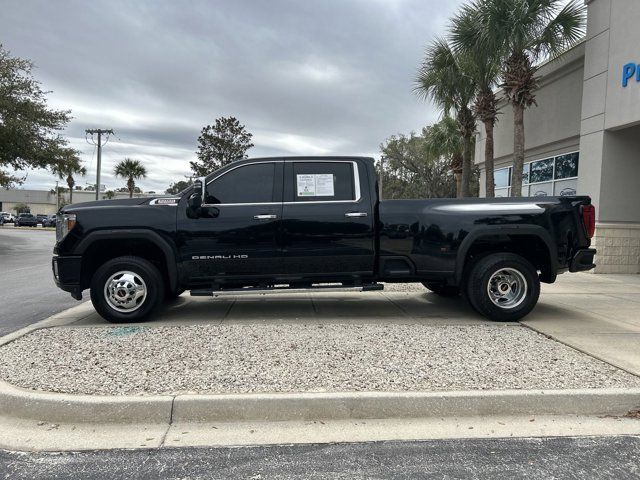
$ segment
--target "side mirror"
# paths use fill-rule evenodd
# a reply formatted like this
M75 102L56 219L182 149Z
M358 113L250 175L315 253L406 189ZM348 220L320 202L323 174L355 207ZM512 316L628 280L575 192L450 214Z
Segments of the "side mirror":
M204 192L204 179L198 178L194 183L194 190L188 200L189 210L195 214L199 211L203 202Z

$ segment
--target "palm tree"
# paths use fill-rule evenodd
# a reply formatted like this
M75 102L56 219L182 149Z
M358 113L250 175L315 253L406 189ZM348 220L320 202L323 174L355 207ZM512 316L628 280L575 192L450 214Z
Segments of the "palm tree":
M578 42L584 36L585 14L586 10L582 0L573 0L563 7L564 0L475 0L468 8L472 11L479 26L475 34L464 42L474 41L482 50L497 52L501 59L501 69L502 87L508 101L512 104L514 115L514 161L511 196L521 196L525 141L524 120L524 113L526 109L536 104L535 93L540 85L536 73L542 60L556 55Z
M500 59L499 52L489 49L486 44L476 41L482 33L482 24L478 21L479 17L474 6L467 5L462 7L461 12L452 19L450 39L454 49L469 59L467 74L471 76L477 88L473 108L474 112L480 121L484 124L486 136L484 158L485 156L485 173L486 197L492 199L495 195L494 160L494 129L498 116L498 100L493 88L497 87L500 70Z
M464 141L460 133L456 122L452 117L445 115L440 121L426 129L425 134L425 141L427 149L432 156L445 158L449 163L451 169L454 173L456 181L456 188L457 196L461 197L461 179L464 148Z
M470 194L470 187L473 137L476 119L471 107L471 103L474 97L476 86L472 79L466 72L470 60L463 54L454 52L444 39L438 38L428 47L425 59L418 73L416 90L420 95L432 101L442 109L445 115L455 112L456 123L463 140L463 150L461 184L461 196L467 198Z
M69 204L73 203L72 199L75 183L74 175L78 175L85 176L87 173L86 168L82 165L77 151L73 150L69 150L69 151L61 162L53 165L52 168L53 173L58 176L61 180L65 180L69 188Z
M140 161L129 158L126 158L117 164L114 169L114 173L116 177L126 178L128 182L126 186L131 198L132 198L134 192L136 179L146 178L147 173L146 169Z

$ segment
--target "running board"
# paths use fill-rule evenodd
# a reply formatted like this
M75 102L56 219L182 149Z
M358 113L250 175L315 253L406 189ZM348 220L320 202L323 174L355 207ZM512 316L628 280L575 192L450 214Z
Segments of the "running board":
M385 289L383 284L374 283L355 286L319 285L305 288L277 287L251 287L236 289L226 289L222 290L206 289L195 289L190 292L190 296L230 296L256 294L299 293L303 293L311 291L320 292L333 292L356 291L360 292L379 291Z

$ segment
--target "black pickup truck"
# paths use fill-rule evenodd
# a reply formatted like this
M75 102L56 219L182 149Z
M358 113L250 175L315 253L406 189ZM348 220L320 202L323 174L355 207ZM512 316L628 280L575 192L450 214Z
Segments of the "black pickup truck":
M101 316L112 322L139 321L149 317L163 302L189 289L192 295L208 296L301 289L343 288L366 291L383 289L381 282L421 282L431 291L443 296L463 295L480 314L497 321L516 321L530 312L538 301L540 282L553 283L559 273L593 269L594 249L589 248L595 225L595 211L588 196L478 199L380 200L373 159L358 157L298 157L239 160L195 182L193 186L174 196L97 201L64 206L57 216L57 237L52 264L56 284L78 300L89 287L93 304Z

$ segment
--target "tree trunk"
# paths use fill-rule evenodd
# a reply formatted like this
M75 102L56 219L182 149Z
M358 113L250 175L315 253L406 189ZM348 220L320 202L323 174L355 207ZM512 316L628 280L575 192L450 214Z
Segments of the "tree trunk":
M135 185L134 180L131 178L130 177L127 183L127 187L129 191L131 199L133 196Z
M72 199L73 193L73 189L75 185L75 182L72 176L70 174L67 178L67 182L69 189L70 195L69 199L69 203L72 204L73 203Z
M467 134L464 137L463 159L462 164L461 187L461 197L469 197L470 195L471 164L472 160L472 154L471 149L472 143L471 136Z
M513 103L514 119L514 162L512 176L511 196L516 197L522 197L522 181L524 158L525 143L524 120L524 106Z
M486 185L486 198L495 198L494 165L494 120L485 120L484 123L486 133L485 150L485 163Z
M462 182L461 174L460 172L456 172L454 173L456 184L456 196L457 198L461 198L462 194L461 188Z

